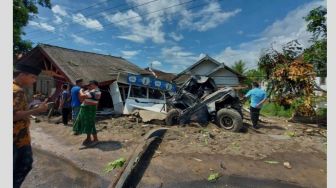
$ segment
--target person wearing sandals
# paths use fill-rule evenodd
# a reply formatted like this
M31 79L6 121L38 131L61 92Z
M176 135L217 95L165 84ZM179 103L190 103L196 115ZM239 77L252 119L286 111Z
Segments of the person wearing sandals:
M74 124L73 129L74 132L78 134L87 134L87 138L83 141L83 145L94 145L98 143L97 131L96 130L95 126L96 112L99 100L101 96L101 93L98 87L98 82L94 80L90 81L88 86L88 90L84 91L84 89L80 90L80 97L84 99L80 107L79 113L77 119ZM91 139L91 135L93 136L93 140Z

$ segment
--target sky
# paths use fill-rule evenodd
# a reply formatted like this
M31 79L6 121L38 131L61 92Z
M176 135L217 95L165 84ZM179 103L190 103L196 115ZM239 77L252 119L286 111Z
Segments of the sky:
M90 0L51 0L52 8L39 7L39 15L33 16L24 30L26 34L22 38L31 40L34 44L42 43L79 50L122 57L142 68L150 66L166 72L179 73L202 58L207 55L231 67L237 60L243 60L249 69L257 68L258 57L271 47L280 50L283 45L295 39L305 48L310 45L311 33L306 31L306 23L303 17L307 15L310 10L319 6L326 6L326 1L298 0L176 0L103 0L98 1Z

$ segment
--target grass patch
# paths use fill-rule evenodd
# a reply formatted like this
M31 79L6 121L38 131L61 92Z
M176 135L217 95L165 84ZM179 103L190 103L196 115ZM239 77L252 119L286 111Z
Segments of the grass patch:
M268 116L274 116L290 118L292 115L294 111L291 107L291 109L283 109L285 108L274 103L265 103L262 108L260 113L263 115Z
M290 108L291 109L283 109L285 108L281 106L276 104L276 103L271 102L268 102L264 103L262 108L260 112L262 115L267 116L275 116L288 118L292 117L293 112L294 114L294 109ZM249 101L247 101L244 103L244 107L249 108L250 104Z

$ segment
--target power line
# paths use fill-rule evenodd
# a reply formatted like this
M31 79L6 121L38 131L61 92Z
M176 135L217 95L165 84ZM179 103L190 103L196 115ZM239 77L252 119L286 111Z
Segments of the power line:
M141 7L142 6L147 5L156 1L160 1L158 0L152 0L141 4L126 8L119 10L117 11L124 11L131 10L135 8ZM120 4L119 5L102 10L99 11L99 12L87 15L84 16L86 17L90 17L88 16L96 15L102 13L102 11L103 11L107 12L105 11L116 9L123 6L124 5L128 5L126 3ZM79 20L81 19L72 19L71 21L75 23L69 25L73 25L77 23L74 22ZM91 17L91 18L95 18L96 19L104 17L104 15L100 15L102 16L95 17ZM55 25L54 26L62 25L66 25L64 23L60 23ZM28 33L26 34L29 34L38 32L42 32L39 30L34 32ZM37 39L41 37L36 37L38 38L34 38L32 39ZM51 32L49 31L41 31L44 32ZM97 28L93 28L96 29L100 27L95 27ZM112 13L118 12L116 11Z
M113 1L111 0L103 0L103 1L93 4L85 8L81 9L75 11L75 13L82 12L80 11L86 10L90 8L94 7L101 4L105 3L109 1Z
M168 7L161 9L151 12L150 12L146 14L142 14L145 15L146 15L158 12L166 9L171 8L175 6L182 5L180 4L185 4L191 2L191 1L187 2L186 2L179 4L169 7ZM137 16L136 16L122 20L117 21L119 22L114 22L117 23L122 22L127 20L137 18L135 17L143 16L141 15ZM240 54L236 54L229 56L224 56L227 57L232 57L242 55ZM300 38L295 38L298 39L302 39L307 37L298 37ZM248 67L249 68L257 67L259 65L254 65L256 66ZM288 43L283 44L281 45L282 47L286 45ZM192 7L192 8L196 8L201 6L194 6L196 7ZM105 26L112 25L110 24L106 24ZM146 2L149 3L154 1L149 1L151 2ZM93 33L87 33L90 34L95 34ZM180 65L184 65L186 64L182 64ZM80 33L82 32L81 30ZM113 22L112 24L114 24ZM52 39L54 39L53 37Z
M119 23L136 18L143 16L149 15L155 13L165 10L175 7L190 3L197 0L190 0L185 2L176 4L165 8L160 9L150 12L131 17L124 19L122 19L116 22L103 25L104 27L113 25L114 24ZM58 38L53 37L42 41L43 43L47 42L50 42ZM84 32L89 31L90 31L89 29L86 29L76 32L77 35ZM96 31L92 32L92 31L85 34L84 35L90 34L94 34L102 31ZM200 7L208 4L209 3L205 3L198 6L192 7L195 8ZM97 28L99 27L94 27ZM63 40L62 42L64 42Z
M119 22L125 21L129 19L132 19L136 17L132 17L124 20L122 20ZM156 1L158 0L153 0L155 1L151 1L144 4L148 4L152 2ZM241 55L239 54L235 55L233 56L236 56ZM302 39L303 37L299 38L296 39ZM52 39L50 38L51 39L46 39L47 41ZM109 24L104 25L107 26L111 24ZM82 33L82 31L79 32ZM283 46L286 44L282 45ZM212 47L214 46L213 44ZM140 4L139 6L141 6ZM170 8L169 6L168 8ZM160 11L159 9L158 11ZM118 21L117 23L119 23ZM218 45L217 43L216 45ZM208 48L210 48L209 46ZM226 57L228 57L227 55Z
M80 9L74 11L74 13L82 12L84 10L91 8L100 4L107 3L105 2L111 1L113 0L103 0L103 1L96 3L90 5L90 6ZM26 34L36 33L35 32L35 31L31 32L27 32ZM38 29L34 29L32 30L36 30Z

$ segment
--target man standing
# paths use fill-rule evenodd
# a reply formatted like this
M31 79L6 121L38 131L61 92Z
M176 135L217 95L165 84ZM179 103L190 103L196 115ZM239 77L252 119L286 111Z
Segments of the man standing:
M31 143L29 128L30 122L29 117L34 114L44 112L48 110L47 100L43 102L36 108L28 110L28 105L26 96L23 89L25 87L32 87L36 81L39 74L41 70L37 68L22 64L17 64L15 70L14 74L13 87L13 182L14 188L19 188L23 182L25 178L32 168L32 163L33 163Z
M260 88L258 83L257 82L253 82L253 88L246 93L245 98L251 97L250 106L250 114L253 127L253 128L258 129L258 123L260 111L264 102L265 102L267 98L266 93L263 89Z
M80 103L79 93L81 89L83 81L83 79L77 79L76 82L76 86L74 86L71 90L71 99L72 115L72 120L73 124L74 124L77 118L80 109L81 101Z
M62 93L60 97L60 101L59 110L61 110L62 114L62 120L64 125L67 125L68 123L68 117L70 113L71 109L71 105L70 102L71 98L70 94L68 90L68 86L69 85L66 84L62 85Z

